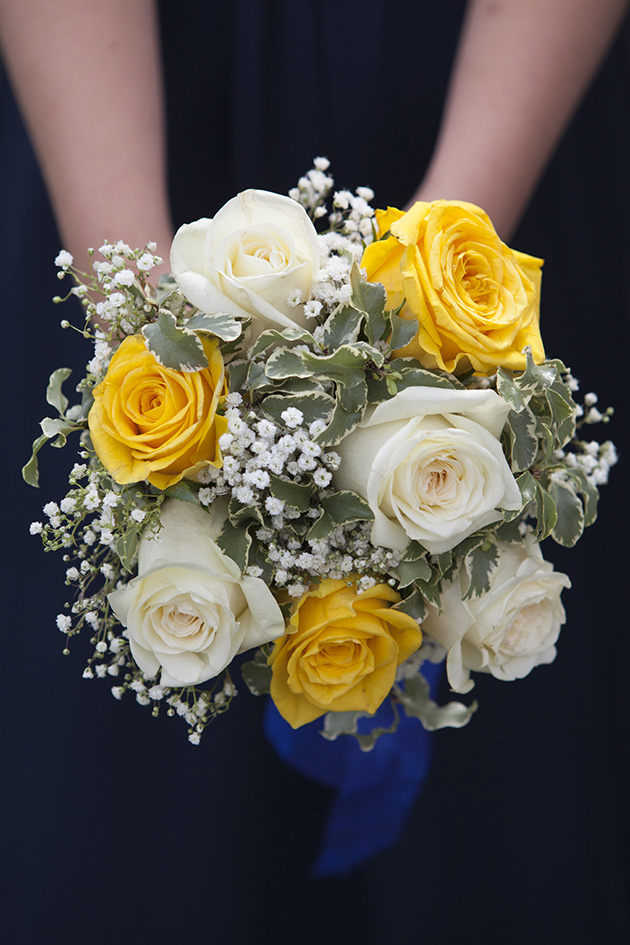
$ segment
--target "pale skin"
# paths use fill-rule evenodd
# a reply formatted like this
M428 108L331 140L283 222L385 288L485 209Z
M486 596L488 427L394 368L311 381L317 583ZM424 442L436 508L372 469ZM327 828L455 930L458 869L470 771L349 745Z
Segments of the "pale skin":
M0 0L0 36L4 57L46 180L64 245L82 266L88 266L85 248L119 237L135 247L154 239L166 260L173 232L166 190L164 110L154 0L91 0ZM420 184L410 200L461 199L478 204L488 212L502 238L509 239L561 135L606 52L629 4L622 0L470 0L451 79L441 129L429 168L419 168Z

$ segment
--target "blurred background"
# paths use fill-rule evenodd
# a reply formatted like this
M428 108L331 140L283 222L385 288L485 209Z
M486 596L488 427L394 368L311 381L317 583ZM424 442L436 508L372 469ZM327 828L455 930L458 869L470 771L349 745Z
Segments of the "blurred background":
M2 684L3 942L19 945L62 938L70 944L196 937L275 944L347 940L371 943L414 935L414 941L526 944L628 942L628 767L627 477L630 176L628 172L629 31L627 22L561 142L511 244L544 259L542 329L548 355L561 358L616 416L603 434L618 443L621 459L602 495L599 520L570 553L546 542L544 554L573 579L557 661L514 685L479 677L475 693L481 706L467 729L435 734L433 767L401 841L347 878L314 880L310 874L331 795L283 766L262 736L263 701L242 690L229 712L206 731L199 748L189 745L181 719L154 719L128 697L114 702L107 681L81 679L89 642L76 639L67 658L54 620L67 598L61 555L46 556L27 528L47 501L63 497L74 449L41 453L41 489L26 487L19 473L48 410L44 396L48 375L59 365L74 367L78 376L92 352L78 334L59 329L61 317L81 322L78 308L49 302L59 290L53 259L61 246L39 174L5 76L0 77L1 292L3 337L2 398L8 428L3 453L7 532L4 539ZM213 213L239 190L253 186L286 193L320 153L329 157L337 187L372 186L377 206L405 204L432 152L464 3L453 2L450 20L439 4L419 5L403 32L420 37L430 59L430 80L418 87L400 88L395 53L402 48L400 25L367 5L360 21L345 4L307 3L297 23L294 4L274 2L263 19L260 3L213 4L213 36L239 35L238 43L211 43L203 56L190 53L208 28L206 4L187 4L187 27L182 29L180 4L162 3L168 114L171 198L176 225ZM387 68L375 68L370 51L375 37L388 54Z

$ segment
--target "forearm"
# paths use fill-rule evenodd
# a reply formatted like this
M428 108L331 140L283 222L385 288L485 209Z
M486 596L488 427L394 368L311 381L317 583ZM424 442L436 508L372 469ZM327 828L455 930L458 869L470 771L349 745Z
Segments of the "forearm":
M85 249L108 239L122 239L137 247L154 238L158 243L158 251L167 256L172 233L166 190L163 100L156 19L153 0L97 0L0 0L0 36L4 58L45 178L65 247L86 265Z
M502 236L507 239L514 228L570 118L608 48L626 8L627 0L470 0L450 85L441 129L432 161L414 199L466 199L485 208Z

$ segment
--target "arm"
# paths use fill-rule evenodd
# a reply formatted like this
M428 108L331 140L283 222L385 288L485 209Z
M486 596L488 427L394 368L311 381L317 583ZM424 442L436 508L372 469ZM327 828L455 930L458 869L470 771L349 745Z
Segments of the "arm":
M0 39L6 64L45 178L65 248L71 251L81 269L87 267L86 247L98 247L105 238L121 239L138 248L153 238L158 244L158 251L168 259L172 229L167 202L163 110L157 26L153 0L101 0L87 4L82 0L0 0Z
M507 240L514 228L579 101L604 56L627 7L627 0L470 0L453 69L440 133L428 170L412 200L464 199L482 206L488 212L500 234Z

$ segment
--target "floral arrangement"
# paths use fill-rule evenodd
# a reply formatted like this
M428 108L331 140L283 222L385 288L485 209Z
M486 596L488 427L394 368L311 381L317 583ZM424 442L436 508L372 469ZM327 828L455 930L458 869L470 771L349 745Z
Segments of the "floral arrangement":
M505 246L482 209L459 201L418 202L409 210L373 210L371 190L335 191L327 160L321 157L287 197L251 189L230 200L215 216L180 227L171 248L171 274L152 285L150 272L162 262L152 244L135 251L122 242L107 242L93 255L93 274L79 273L65 250L55 260L85 308L84 334L94 352L76 389L81 401L71 405L61 389L71 372L64 367L52 373L46 399L58 415L44 419L23 476L37 486L37 453L47 441L58 447L78 433L79 451L64 499L44 505L45 521L30 525L48 550L62 551L74 597L56 622L68 641L87 631L92 648L83 676L111 678L116 699L132 690L138 703L185 718L192 744L235 697L234 666L254 694L269 693L280 714L294 729L319 718L325 738L353 733L366 750L384 730L369 721L383 702L391 703L393 732L402 711L430 729L466 724L477 706L457 699L440 706L432 699L422 667L443 661L454 693L469 693L476 672L511 681L552 660L565 615L560 597L570 580L544 560L539 545L547 537L571 547L597 515L598 490L616 459L613 443L581 439L584 426L607 419L592 393L576 404L577 383L561 360L546 360L538 323L542 261Z

